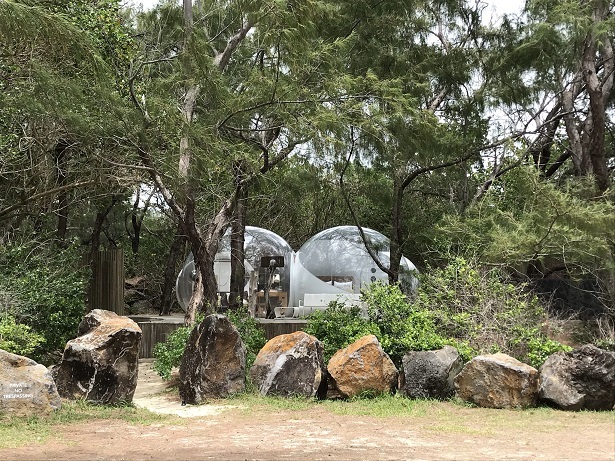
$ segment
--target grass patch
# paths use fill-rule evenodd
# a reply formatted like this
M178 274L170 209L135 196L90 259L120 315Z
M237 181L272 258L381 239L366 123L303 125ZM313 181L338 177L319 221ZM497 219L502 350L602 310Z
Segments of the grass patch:
M347 400L334 400L322 402L323 407L335 414L350 416L367 416L383 418L392 417L422 417L433 411L433 410L439 403L429 400L416 400L408 399L398 395L392 395L384 394L382 395L368 398L358 397Z
M46 441L51 434L54 426L75 424L84 421L90 421L99 419L106 420L120 420L135 424L141 424L146 425L164 422L170 422L173 418L168 416L155 414L144 409L137 408L131 405L113 406L103 406L95 405L82 401L63 401L62 408L47 416L15 417L8 419L0 419L0 448L16 448L26 444L35 442L42 443Z

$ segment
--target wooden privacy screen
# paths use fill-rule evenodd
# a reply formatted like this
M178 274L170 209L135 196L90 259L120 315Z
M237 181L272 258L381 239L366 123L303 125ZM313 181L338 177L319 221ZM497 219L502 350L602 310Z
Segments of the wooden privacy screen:
M90 310L97 309L102 309L112 311L120 315L125 315L124 310L124 285L125 281L124 262L124 254L122 249L113 249L111 250L103 250L95 253L92 263L92 277L89 292L89 306Z

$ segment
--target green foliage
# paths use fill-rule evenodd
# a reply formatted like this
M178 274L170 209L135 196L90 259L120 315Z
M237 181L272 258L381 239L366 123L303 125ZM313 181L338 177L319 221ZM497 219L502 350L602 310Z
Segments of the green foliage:
M383 349L399 368L404 354L411 350L428 350L440 348L448 341L438 334L432 313L424 309L417 309L409 303L397 285L390 286L382 283L373 283L363 294L363 300L367 306L367 313L362 313L360 308L356 306L349 308L340 303L332 302L327 310L314 312L309 318L306 332L318 338L324 344L325 360L329 360L336 351L347 346L361 337L372 334L377 337Z
M441 348L448 340L437 331L434 315L427 307L410 303L408 299L401 291L399 285L390 285L383 283L373 283L363 292L362 297L367 306L368 319L379 326L380 333L378 338L383 348L399 368L405 352L412 351L431 350Z
M500 271L483 269L476 263L458 257L451 260L446 267L432 269L421 276L421 282L414 304L417 308L431 311L435 315L438 330L441 334L453 340L465 356L481 353L503 352L534 366L540 366L550 353L566 349L563 345L551 340L541 331L541 327L547 319L547 313L536 297L526 292L523 285L514 285L505 281L505 277Z
M567 352L573 349L569 346L563 345L557 341L544 337L538 329L530 330L531 336L527 341L527 352L526 356L527 358L526 362L536 368L539 368L546 360L551 355L560 351L565 351Z
M309 317L306 331L323 341L326 361L337 351L367 334L375 334L385 351L399 367L405 352L438 349L447 344L456 347L463 358L467 360L480 353L507 353L526 363L538 368L551 353L568 348L548 338L540 329L548 315L535 297L526 293L522 286L516 286L502 281L502 275L496 271L486 271L461 258L456 258L447 266L441 269L435 268L421 275L421 283L414 299L408 299L395 284L373 283L363 294L362 299L368 308L365 314L358 307L346 308L341 304L333 302L327 310L314 313Z
M156 344L154 348L153 354L155 358L154 369L162 378L166 380L170 379L172 368L179 366L190 334L194 327L192 326L182 326L170 334L165 342ZM229 311L226 314L231 322L235 325L246 348L246 371L248 371L252 365L257 354L266 342L264 333L255 320L247 315L247 313L242 313ZM197 318L195 325L202 322L203 318L200 314Z
M471 207L461 216L450 216L442 222L438 229L438 240L446 253L452 248L456 254L471 255L485 264L497 265L510 272L516 272L532 276L530 269L544 274L554 267L562 267L571 278L594 278L601 280L603 287L609 287L615 275L615 259L612 252L615 239L615 206L609 197L595 198L593 185L589 179L569 180L561 186L545 181L534 168L520 166L504 175L488 192L482 200Z
M326 310L313 312L308 318L308 323L306 327L305 332L314 336L320 340L323 344L325 361L328 361L334 354L338 350L345 347L353 342L366 335L380 333L378 325L372 323L362 316L360 308L354 305L350 308L346 308L343 303L332 302Z
M0 318L0 349L16 354L29 357L39 346L43 344L45 340L43 336L32 331L32 329L27 325L16 323L15 318L10 315Z
M165 380L170 380L172 369L175 367L179 367L186 344L191 332L194 327L190 326L182 326L177 329L168 335L166 341L155 345L153 352L155 359L153 367L156 372Z
M36 333L45 338L32 358L42 360L45 354L63 350L66 342L76 336L78 325L85 312L85 299L86 285L89 271L81 265L81 257L78 247L72 245L66 249L59 249L52 244L11 245L3 248L0 257L0 265L3 269L0 279L0 289L10 294L14 301L9 305L7 310L21 324L27 325Z
M235 326L238 330L246 348L246 371L249 371L253 364L257 354L260 351L267 341L264 331L258 324L254 318L250 317L246 311L235 312L235 311L230 310L225 313L229 319Z

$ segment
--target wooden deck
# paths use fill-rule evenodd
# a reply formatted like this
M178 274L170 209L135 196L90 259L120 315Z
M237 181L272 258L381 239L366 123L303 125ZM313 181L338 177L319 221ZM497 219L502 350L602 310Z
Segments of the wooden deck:
M138 324L142 331L142 338L140 347L139 358L152 358L154 346L160 342L164 342L169 334L183 325L184 318L182 314L173 314L169 316L145 315L128 316ZM291 333L302 330L308 322L303 319L269 319L257 318L258 325L263 329L268 340L278 335Z

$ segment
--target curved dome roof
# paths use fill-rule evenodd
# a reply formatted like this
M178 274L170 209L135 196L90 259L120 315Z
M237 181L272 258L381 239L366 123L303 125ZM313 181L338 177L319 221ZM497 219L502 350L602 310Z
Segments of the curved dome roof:
M284 238L269 230L252 226L246 226L244 246L246 266L246 270L258 270L260 266L260 258L264 256L284 256L285 268L278 268L280 274L282 284L288 291L290 283L290 263L293 250ZM231 269L224 267L230 263L230 231L226 231L219 243L214 269L218 278L219 289L225 292L231 276L225 272ZM185 262L182 270L178 276L176 283L177 298L181 307L185 310L192 293L192 289L194 265L192 252L190 253Z
M384 271L380 270L370 255L356 226L338 226L320 232L308 240L297 253L292 279L293 303L299 304L306 293L330 293L343 292L360 293L362 288L378 280L387 281L388 277ZM389 239L377 231L367 228L363 228L366 239L377 255L381 263L387 268L390 264ZM416 279L410 274L416 267L408 259L402 256L400 263L400 282L410 290L416 286Z

